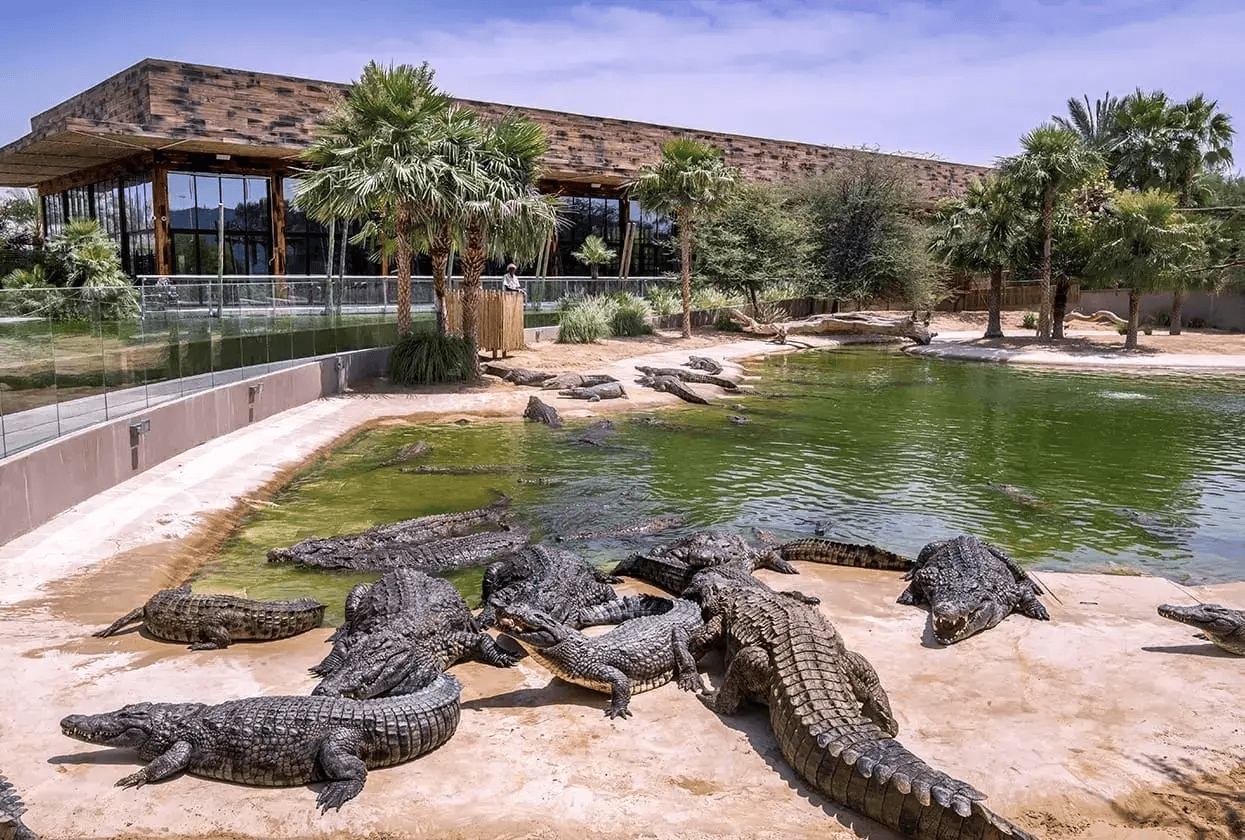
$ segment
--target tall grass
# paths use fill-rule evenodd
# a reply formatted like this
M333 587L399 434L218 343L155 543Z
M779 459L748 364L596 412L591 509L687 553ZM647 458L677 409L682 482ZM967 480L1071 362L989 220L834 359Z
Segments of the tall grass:
M416 331L401 337L391 352L389 363L389 378L394 384L409 385L433 384L466 379L474 373L474 362L471 345L466 339L455 336L445 336L429 331Z

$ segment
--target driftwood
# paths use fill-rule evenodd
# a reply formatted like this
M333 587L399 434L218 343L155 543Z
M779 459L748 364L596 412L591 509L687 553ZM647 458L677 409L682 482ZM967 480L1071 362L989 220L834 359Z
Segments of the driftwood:
M1108 310L1099 310L1089 315L1074 310L1065 314L1064 319L1065 324L1073 320L1090 322L1109 323L1118 326L1124 326L1128 323L1127 319L1122 318Z
M801 320L769 324L762 324L736 310L732 310L732 320L741 326L744 332L771 337L778 343L784 343L789 334L813 334L824 335L843 334L862 335L873 334L908 338L920 344L929 344L933 335L925 325L911 316L896 318L880 316L874 313L860 312L819 315Z

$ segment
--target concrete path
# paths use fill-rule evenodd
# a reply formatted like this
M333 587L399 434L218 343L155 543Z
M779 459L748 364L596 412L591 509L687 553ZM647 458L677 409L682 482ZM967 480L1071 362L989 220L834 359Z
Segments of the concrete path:
M1058 344L1018 349L986 346L973 343L982 339L981 330L939 333L929 345L906 346L903 351L913 355L974 361L985 361L1029 365L1045 365L1082 368L1160 370L1165 369L1234 374L1245 373L1245 355L1126 352L1118 348L1096 352L1069 352ZM1073 339L1079 334L1073 331L1066 334Z

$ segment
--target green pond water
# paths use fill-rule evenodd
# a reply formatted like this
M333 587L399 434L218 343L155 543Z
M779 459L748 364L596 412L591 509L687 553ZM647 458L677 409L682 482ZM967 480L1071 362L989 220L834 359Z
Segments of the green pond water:
M600 447L575 441L591 424L582 420L557 430L530 423L400 427L364 432L307 468L266 507L247 520L195 580L195 588L244 589L255 598L317 597L330 605L330 621L337 620L348 587L380 574L339 574L265 562L267 548L415 516L483 507L502 492L512 497L512 519L543 537L616 528L657 516L684 515L685 525L641 540L594 538L564 544L601 565L708 526L740 531L761 527L784 541L823 530L828 539L872 543L912 557L928 542L966 532L989 540L1031 568L1066 571L1134 570L1192 583L1245 580L1245 379L1072 373L942 361L862 348L782 355L751 363L755 392L711 406L614 417L615 428ZM430 453L407 465L499 465L499 472L482 475L427 475L380 464L417 439L430 443ZM451 574L470 603L478 600L480 569Z

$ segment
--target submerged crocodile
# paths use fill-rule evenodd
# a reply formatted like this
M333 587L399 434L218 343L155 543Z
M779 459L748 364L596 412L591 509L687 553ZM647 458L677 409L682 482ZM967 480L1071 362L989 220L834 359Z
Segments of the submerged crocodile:
M587 530L556 536L555 540L560 542L565 541L604 539L624 539L649 535L680 526L685 523L685 518L681 516L663 516L612 528L597 530Z
M142 623L148 632L160 639L190 643L191 650L208 650L228 647L233 640L272 640L290 637L320 626L326 606L308 598L295 601L262 601L221 594L192 594L190 584L178 588L161 590L149 599L146 604L131 611L108 627L93 634L97 637L110 637L131 624Z
M545 403L538 397L534 395L529 397L527 405L523 413L525 419L544 424L554 428L561 428L562 420L556 408Z
M482 603L484 608L478 619L483 627L493 626L496 618L496 610L500 605L525 604L548 614L561 622L577 627L581 610L617 599L617 594L611 585L621 579L605 573L572 552L540 545L527 546L505 559L489 565L484 572L482 583Z
M715 645L726 649L728 671L718 692L701 694L706 706L721 714L733 714L751 697L767 705L771 726L783 758L811 786L834 801L908 836L925 840L1034 840L1030 835L981 805L985 796L967 784L932 768L893 739L898 729L886 695L871 664L860 654L847 650L836 629L816 607L758 589L709 585L702 590L706 626L692 637L690 651L694 656Z
M267 556L268 562L300 562L305 564L338 568L353 568L350 564L356 555L381 549L386 546L417 545L456 536L466 535L484 528L495 526L503 521L510 499L503 496L492 504L478 509L459 512L424 516L376 526L361 532L325 538L307 538L289 547L268 549Z
M1043 592L1036 582L1008 556L998 549L974 537L961 535L951 539L930 543L923 548L905 578L912 581L898 599L898 603L908 605L929 603L934 637L940 644L949 645L996 625L1014 611L1038 620L1049 620L1049 613L1037 597Z
M1230 653L1245 656L1245 611L1232 609L1216 604L1202 604L1191 606L1182 606L1162 604L1157 609L1159 615L1199 629L1211 643Z
M346 596L346 619L331 638L333 649L311 672L324 678L311 693L317 695L353 697L359 699L411 693L422 689L453 664L470 659L499 667L509 667L518 660L498 647L492 637L482 631L455 587L447 581L405 567L388 573L372 585L359 584Z
M913 566L910 559L870 544L847 543L817 538L805 538L783 544L777 549L784 560L810 562L826 564L895 571L907 571Z
M362 791L368 770L396 765L432 751L449 740L459 724L461 686L455 678L445 673L419 693L372 700L308 696L255 697L210 705L199 703L137 703L104 714L68 716L61 721L62 734L89 743L136 749L140 759L151 763L116 782L119 787L138 787L184 771L197 776L257 786L289 786L327 780L316 801L322 812L339 807Z
M523 528L508 528L500 531L489 531L414 544L395 542L387 542L360 549L352 554L322 553L292 559L305 565L338 570L388 570L403 567L432 571L441 571L485 562L500 554L511 552L528 541L531 535ZM273 554L269 552L269 561L274 562Z
M651 690L676 679L681 687L690 691L700 684L695 662L688 651L688 638L702 626L700 606L690 601L643 596L631 596L581 612L581 621L586 624L622 622L604 635L590 637L542 612L522 604L498 607L498 628L521 645L532 658L562 680L612 695L606 714L610 718L631 717L629 704L632 694Z
M25 825L21 818L26 809L19 795L8 780L4 776L0 776L0 840L38 840L37 835Z

